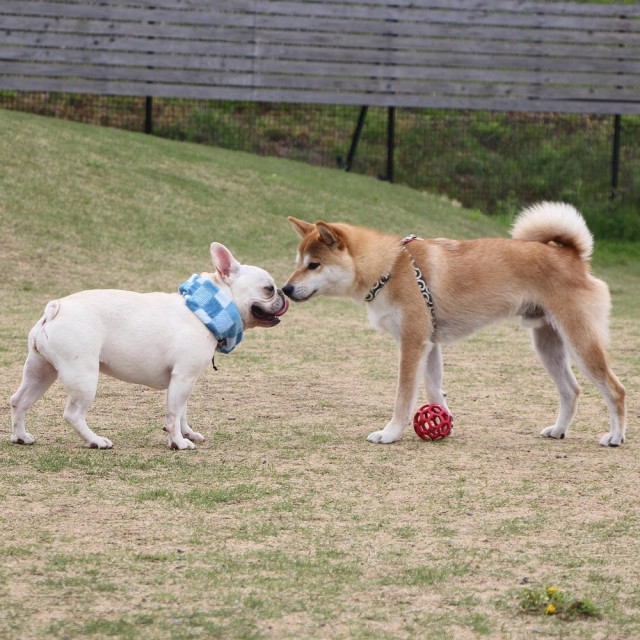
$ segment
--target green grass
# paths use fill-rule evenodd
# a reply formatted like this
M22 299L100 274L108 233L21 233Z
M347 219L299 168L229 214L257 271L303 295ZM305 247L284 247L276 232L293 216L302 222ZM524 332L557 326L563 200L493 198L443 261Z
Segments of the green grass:
M637 471L638 322L640 281L637 245L598 242L593 270L607 278L613 292L612 360L630 395L629 443L615 451L599 448L596 437L606 428L606 410L600 396L586 380L577 422L565 442L547 442L536 435L555 416L555 390L534 359L524 334L511 324L490 329L446 350L446 383L456 426L450 439L427 444L408 432L399 443L386 447L367 444L366 434L389 419L396 377L394 343L369 328L362 308L343 301L322 299L292 308L276 329L250 332L235 354L215 359L220 370L204 373L190 402L190 420L208 439L192 452L169 451L162 429L164 394L103 378L88 422L116 444L111 451L85 450L62 418L64 395L58 384L32 409L27 422L38 443L30 448L10 444L8 398L19 384L28 331L49 299L89 286L173 290L185 277L208 266L208 243L222 240L243 260L269 268L281 283L293 267L297 241L285 218L346 220L400 233L460 237L508 234L508 221L461 207L444 198L342 172L0 110L0 221L3 245L0 255L0 410L7 434L0 442L0 637L44 639L349 638L466 638L559 637L571 639L634 638L640 636L640 555L634 478ZM599 615L533 615L522 610L523 585L557 585L569 599L593 604Z

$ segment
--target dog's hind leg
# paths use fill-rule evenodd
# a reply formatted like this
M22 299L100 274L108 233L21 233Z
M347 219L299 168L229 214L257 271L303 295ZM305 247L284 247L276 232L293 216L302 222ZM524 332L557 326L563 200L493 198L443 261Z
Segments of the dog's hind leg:
M591 291L583 292L580 298L576 298L557 310L555 315L566 346L572 357L586 375L596 386L604 396L610 415L610 432L601 438L600 444L604 446L618 446L624 442L626 423L625 389L610 368L605 347L608 331L609 294L605 284L593 278Z
M605 350L593 336L590 342L571 345L573 346L576 361L587 376L596 386L604 396L610 415L610 431L600 439L600 444L604 446L619 446L624 442L626 426L625 389L610 368Z
M552 325L546 323L531 330L533 346L540 360L556 385L558 392L560 405L555 424L545 428L540 432L543 437L563 439L576 414L580 389L576 379L571 369L569 358L562 336L558 333Z
M626 423L625 388L607 365L602 378L593 377L596 385L604 395L610 415L610 432L604 435L600 440L601 446L619 446L625 441Z
M425 384L427 395L429 402L440 405L448 411L445 394L442 388L443 376L443 364L441 348L439 344L434 344L428 354L426 359L425 376Z
M54 367L41 355L31 348L24 366L22 382L20 386L10 399L12 423L12 429L11 442L26 445L32 444L36 441L31 434L26 431L25 422L25 415L31 407L49 388L58 376Z
M68 399L63 415L65 419L85 442L88 448L108 449L114 446L110 440L95 433L90 429L86 421L86 414L95 398L99 374L97 356L95 366L88 364L82 368L76 363L71 367L61 367L59 375L61 381L68 393Z

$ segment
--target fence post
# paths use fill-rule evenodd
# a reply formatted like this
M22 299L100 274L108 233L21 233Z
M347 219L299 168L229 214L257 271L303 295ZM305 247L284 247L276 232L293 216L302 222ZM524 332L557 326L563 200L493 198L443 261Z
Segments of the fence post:
M394 162L395 140L395 107L388 107L387 134L387 163L385 179L393 184L394 181Z
M145 123L144 128L145 134L152 134L153 128L153 111L152 96L146 96L145 101ZM148 25L154 25L157 23L152 20L147 20ZM157 8L154 6L149 6L148 9L152 12ZM152 36L148 36L148 40L152 40L156 39ZM152 55L154 53L153 49L147 52ZM147 66L147 69L152 69L152 66Z
M153 110L152 97L148 96L145 99L145 126L144 130L146 134L152 134L153 126Z
M357 148L365 121L368 110L368 106L362 106L360 111L355 129L353 135L345 166L344 167L347 172L351 171Z
M614 199L616 197L618 188L619 180L620 145L621 131L621 115L614 115L614 129L613 142L612 157L611 180L611 188L610 199Z

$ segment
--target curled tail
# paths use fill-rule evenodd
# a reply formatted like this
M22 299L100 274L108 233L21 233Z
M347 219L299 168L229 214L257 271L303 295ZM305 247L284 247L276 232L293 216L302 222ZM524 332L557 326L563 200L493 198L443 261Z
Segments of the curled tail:
M582 216L572 205L558 202L541 202L525 209L519 214L514 222L511 234L514 239L547 243L554 242L560 245L574 249L580 258L587 263L591 259L593 248L593 237Z

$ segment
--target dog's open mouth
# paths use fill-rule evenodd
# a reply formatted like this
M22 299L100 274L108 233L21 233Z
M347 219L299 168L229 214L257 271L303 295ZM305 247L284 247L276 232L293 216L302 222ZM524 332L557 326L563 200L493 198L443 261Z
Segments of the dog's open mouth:
M282 300L282 305L279 311L273 313L266 311L257 304L253 304L251 307L252 316L259 322L267 326L276 326L280 321L280 317L287 311L289 304L287 298L283 297Z

